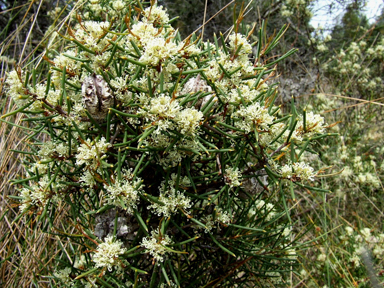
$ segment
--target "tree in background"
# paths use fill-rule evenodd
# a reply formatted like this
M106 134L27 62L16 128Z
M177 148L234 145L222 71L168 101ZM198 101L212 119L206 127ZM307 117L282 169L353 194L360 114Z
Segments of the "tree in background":
M334 40L330 43L334 44L331 47L336 49L345 43L349 43L355 41L365 33L369 28L368 18L364 15L363 10L365 6L365 0L357 0L346 5L345 12L340 22L335 25L332 31L331 35Z

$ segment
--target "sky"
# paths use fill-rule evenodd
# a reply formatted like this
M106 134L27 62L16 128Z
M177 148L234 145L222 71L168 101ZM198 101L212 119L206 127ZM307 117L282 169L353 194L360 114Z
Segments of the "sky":
M329 6L332 2L334 5L336 1L332 0L317 0L315 3L314 12L313 10L314 16L311 21L312 27L316 28L320 26L326 29L330 29L336 22L337 19L343 17L343 10L341 6L337 6L335 7L331 16L327 13L329 10ZM369 19L370 23L374 22L376 16L378 16L381 12L381 10L384 6L384 0L367 0L367 4L365 9L365 13Z

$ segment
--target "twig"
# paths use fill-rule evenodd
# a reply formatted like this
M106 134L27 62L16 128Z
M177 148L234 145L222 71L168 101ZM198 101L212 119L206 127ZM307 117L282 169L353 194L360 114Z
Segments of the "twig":
M273 157L272 156L280 151L285 147L289 145L289 143L285 143L281 145L277 150L273 151L269 157Z
M26 38L25 43L23 46L22 52L20 54L19 63L18 63L20 66L22 59L23 55L25 51L26 45L30 36L37 19L37 16L35 16L32 24ZM38 15L40 10L41 5L43 2L43 0L40 0L40 2L37 10L36 15ZM32 0L31 4L31 6L33 2Z
M236 1L234 0L232 0L232 1L219 10L219 11L212 16L208 21L204 22L202 26L204 26L208 23L219 14L223 11L230 5ZM184 39L187 39L193 35L195 33L201 29L201 26L195 30L187 37Z

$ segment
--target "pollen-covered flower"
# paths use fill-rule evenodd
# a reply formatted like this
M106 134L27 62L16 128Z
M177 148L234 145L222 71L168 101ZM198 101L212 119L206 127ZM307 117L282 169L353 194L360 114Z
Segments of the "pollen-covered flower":
M144 52L139 61L148 65L157 66L161 60L164 60L168 58L176 56L178 52L178 47L174 42L170 41L170 42L165 39L161 37L157 37L148 42L144 48Z
M348 226L346 226L345 230L347 235L350 236L352 235L354 231L352 227Z
M126 5L125 5L123 1L119 0L116 0L112 2L112 6L115 10L120 11L124 9Z
M53 62L55 63L55 67L62 69L65 67L68 71L72 73L79 74L81 70L81 62L77 61L69 57L78 57L76 50L71 49L66 51L65 55L61 54L60 54L54 58ZM57 70L52 70L53 74L56 78L55 85L58 86L60 85L60 72L56 71Z
M100 161L103 157L107 151L108 147L112 146L111 145L111 144L106 142L106 140L103 136L99 141L93 141L87 140L82 143L78 149L78 152L75 157L76 157L76 164L79 165L86 164L86 166L96 169L100 166Z
M148 209L152 209L155 210L158 215L163 215L164 217L168 217L177 212L177 209L180 208L184 210L184 211L188 210L191 206L191 199L184 195L182 192L178 191L176 192L174 189L170 191L166 191L165 193L161 193L158 200L162 202L163 204L153 202L152 205L148 206Z
M328 48L324 43L320 43L322 44L317 45L317 49L319 52L323 52L328 50Z
M290 11L286 5L283 5L281 11L281 15L284 17L290 17L293 13L294 12Z
M147 208L154 210L159 216L162 215L168 217L177 212L177 209L180 208L187 213L189 209L192 205L191 203L191 199L182 193L180 188L190 187L190 180L186 177L180 177L178 185L179 189L180 190L176 190L176 183L177 175L173 173L171 177L166 186L166 181L162 181L162 182L159 188L160 194L158 200L162 203L153 203Z
M22 79L19 79L18 73L14 70L7 74L7 78L5 83L7 86L7 91L12 98L17 104L20 107L26 104L30 99L31 98L24 95Z
M69 149L68 144L52 142L53 141L48 141L43 143L40 147L38 154L41 158L42 159L51 159L57 157L64 157L69 156Z
M240 171L238 168L234 168L230 167L226 169L225 173L225 177L226 181L230 187L236 187L241 185L241 184L240 180L242 176Z
M186 134L192 136L196 134L195 132L200 123L203 119L203 113L193 108L187 108L177 113L177 114L174 120L177 124L179 129L182 134Z
M24 211L31 205L39 207L44 208L47 203L51 199L52 202L58 201L60 199L59 195L52 192L53 191L59 191L65 187L65 185L59 182L64 180L62 176L56 176L55 181L51 181L51 179L47 174L41 177L40 181L30 187L25 187L20 190L19 196L21 197L20 201L21 203L20 208L19 206L20 211Z
M93 256L92 259L94 263L95 261L96 267L106 267L111 272L114 265L115 267L118 257L126 251L126 250L127 249L122 247L123 243L119 240L115 240L113 236L109 236L105 238L104 242L98 245L97 250Z
M168 235L162 235L154 231L151 231L151 235L152 236L144 237L142 241L141 246L145 248L147 253L150 253L151 257L152 255L156 261L164 262L164 255L167 251L166 246L172 244L172 241Z
M229 37L229 45L230 47L233 51L238 53L238 55L246 55L248 58L248 54L252 53L252 47L246 38L247 37L245 37L239 33L235 33L237 34L231 34Z
M223 224L229 224L231 222L232 218L228 212L227 211L223 211L220 207L216 207L215 209L216 211L215 220Z
M134 210L135 209L140 198L138 193L142 192L143 187L140 183L143 181L138 177L133 181L129 180L133 178L133 175L131 171L123 171L124 175L120 181L116 179L114 184L108 185L104 184L104 187L107 191L106 196L107 203L115 206L120 207L125 210L129 214L133 214Z
M74 283L73 284L73 280L70 276L71 272L71 268L69 267L67 267L61 270L56 270L53 274L56 278L60 279L64 284L68 285L68 287L72 286Z
M316 175L313 168L307 164L303 162L296 162L292 164L287 164L282 167L280 172L283 177L294 181L298 181L309 180L314 181L314 178Z
M369 239L371 236L371 229L367 228L364 228L360 230L360 232L363 237L366 241L369 241Z
M153 6L146 8L143 12L144 16L146 17L146 21L150 22L148 23L153 23L159 25L165 24L169 22L169 17L166 10L162 8L164 7L162 6L157 6L153 5Z
M158 29L154 27L151 23L137 22L139 23L137 23L133 25L131 31L141 40L139 40L135 37L131 35L130 34L127 38L127 42L126 43L127 47L131 47L133 45L129 42L132 41L137 42L137 44L143 45L145 46L149 42L159 33ZM134 52L134 50L133 46L131 50L133 50Z
M274 120L273 116L269 115L267 108L261 107L260 103L257 102L253 104L246 107L242 107L232 115L237 118L236 120L236 126L248 133L252 132L254 128L260 130L268 131L270 126Z
M309 137L317 133L323 133L325 129L324 126L324 117L318 114L314 114L313 112L308 112L306 116L306 130L303 132L305 133L307 137ZM303 127L303 131L304 130L303 119L301 115L299 122L297 126L299 127Z
M93 51L102 51L109 43L107 37L103 37L108 29L111 23L107 22L85 21L81 25L77 26L75 36L78 41L82 41L87 48Z
M174 118L179 111L180 109L179 105L177 101L172 101L172 98L168 96L160 95L160 96L156 98L151 101L151 106L149 111L150 113L159 117L172 118Z
M230 102L236 103L237 104L248 103L253 101L260 93L261 92L257 90L253 90L248 86L250 85L242 85L236 89L232 89L228 95L230 98Z
M303 141L304 138L309 138L317 134L324 133L325 129L324 124L324 118L320 115L319 114L315 114L311 111L306 114L305 128L304 125L304 119L302 115L298 115L298 121L295 127L295 131L292 134L291 139L299 142ZM290 133L289 129L285 132L285 136L286 136Z

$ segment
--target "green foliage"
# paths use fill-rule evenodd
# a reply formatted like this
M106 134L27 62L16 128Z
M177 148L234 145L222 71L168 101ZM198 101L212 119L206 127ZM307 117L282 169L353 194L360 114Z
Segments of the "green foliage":
M347 5L345 12L341 20L342 21L335 26L331 34L333 39L337 39L339 44L345 42L355 41L363 35L365 31L368 27L368 21L367 17L363 14L362 10L364 7L364 1L355 1Z

